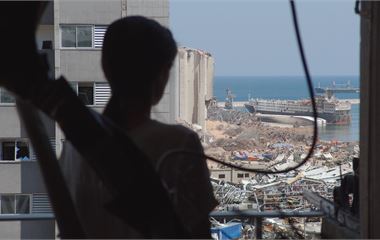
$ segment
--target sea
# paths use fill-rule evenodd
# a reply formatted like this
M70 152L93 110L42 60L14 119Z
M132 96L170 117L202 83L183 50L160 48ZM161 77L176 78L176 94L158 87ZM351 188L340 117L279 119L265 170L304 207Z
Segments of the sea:
M235 96L234 101L247 101L249 97L256 98L290 100L305 99L310 98L307 88L306 78L301 76L216 76L214 79L214 95L218 101L225 101L226 95L226 89L230 89ZM349 141L352 142L359 141L359 112L360 104L353 104L351 110L351 116L352 120L349 125L341 126L328 125L324 127L319 127L319 139L324 140ZM359 87L359 76L317 76L312 77L313 87L326 87L331 86L333 82L337 85L350 83L352 87ZM336 98L341 99L359 99L360 97L359 93L342 93L340 94L336 94Z

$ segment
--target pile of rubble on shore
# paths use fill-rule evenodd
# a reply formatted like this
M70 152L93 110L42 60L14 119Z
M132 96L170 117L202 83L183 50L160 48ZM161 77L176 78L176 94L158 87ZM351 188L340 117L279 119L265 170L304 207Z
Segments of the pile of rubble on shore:
M252 175L248 178L241 179L237 182L227 182L223 179L213 178L212 181L217 198L221 202L220 209L236 208L241 209L254 209L259 211L268 210L309 210L313 207L302 196L303 191L307 190L315 192L328 199L332 200L334 187L339 186L341 178L345 175L352 173L352 159L359 154L358 142L324 141L318 141L311 158L299 168L282 174L260 174ZM207 131L204 138L205 153L225 161L249 168L257 168L276 171L287 169L300 163L308 154L312 140L312 128L308 127L280 126L269 126L261 123L251 114L234 110L228 110L213 108L208 110ZM210 169L226 169L223 165L211 164Z
M206 153L222 159L231 161L235 160L262 161L267 162L269 166L273 166L274 161L280 163L285 160L299 162L307 155L312 142L313 134L312 128L308 127L297 127L269 126L257 121L250 113L233 110L225 110L218 108L213 108L208 111L207 131L204 135L204 144ZM326 141L319 141L314 150L314 154L311 160L312 164L317 166L322 165L331 165L340 164L358 154L358 142Z
M247 112L243 111L239 111L232 109L225 109L217 107L209 107L207 110L207 116L208 120L225 122L230 124L241 125L254 125L258 124L258 123L255 117L251 114Z

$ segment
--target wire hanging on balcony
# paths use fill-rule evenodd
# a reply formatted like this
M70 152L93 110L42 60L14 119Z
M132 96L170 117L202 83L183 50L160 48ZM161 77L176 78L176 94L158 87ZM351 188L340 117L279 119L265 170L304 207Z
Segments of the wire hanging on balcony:
M296 35L298 48L304 72L306 79L308 92L311 99L313 114L314 123L313 126L313 134L312 143L308 152L306 156L301 162L294 166L281 170L275 170L277 171L251 168L240 166L209 156L205 154L198 153L181 149L175 149L167 152L161 157L159 162L174 154L182 154L193 155L199 157L205 158L228 167L247 172L259 173L264 174L279 174L288 172L297 169L303 165L312 157L315 146L317 142L318 136L317 115L318 117L316 103L313 88L313 84L311 78L305 53L299 28L297 13L295 4L295 0L289 0L290 6L294 29Z

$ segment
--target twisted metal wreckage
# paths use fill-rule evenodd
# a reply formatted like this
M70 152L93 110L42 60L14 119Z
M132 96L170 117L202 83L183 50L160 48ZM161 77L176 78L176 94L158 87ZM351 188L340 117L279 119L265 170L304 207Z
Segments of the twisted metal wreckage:
M353 231L358 231L358 221L348 209L339 209L334 201L334 192L341 184L343 178L347 176L352 176L352 163L349 161L342 166L328 167L324 166L322 167L307 165L298 170L292 171L286 174L276 175L265 175L259 174L249 180L243 180L238 184L224 181L216 178L212 178L215 195L220 202L219 211L236 211L242 214L239 218L243 225L243 233L246 237L251 234L256 234L257 226L247 220L243 213L247 211L253 213L249 217L259 216L266 213L278 213L273 215L274 218L268 218L264 220L264 224L263 233L265 237L272 237L276 238L281 236L272 234L274 229L289 238L309 236L315 234L320 234L321 228L321 217L323 216L337 220L341 224L346 225ZM222 225L225 219L219 217L218 220L212 219L215 226ZM281 219L293 213L302 218L292 218L287 220ZM323 214L314 216L309 214L316 213L320 210Z

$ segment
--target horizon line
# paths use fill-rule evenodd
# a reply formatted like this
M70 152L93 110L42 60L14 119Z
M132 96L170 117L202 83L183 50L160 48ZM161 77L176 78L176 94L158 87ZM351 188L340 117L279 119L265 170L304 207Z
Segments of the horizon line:
M214 77L305 77L305 75L214 75ZM344 74L340 75L314 75L310 76L313 78L314 77L360 77L360 75L349 75Z

